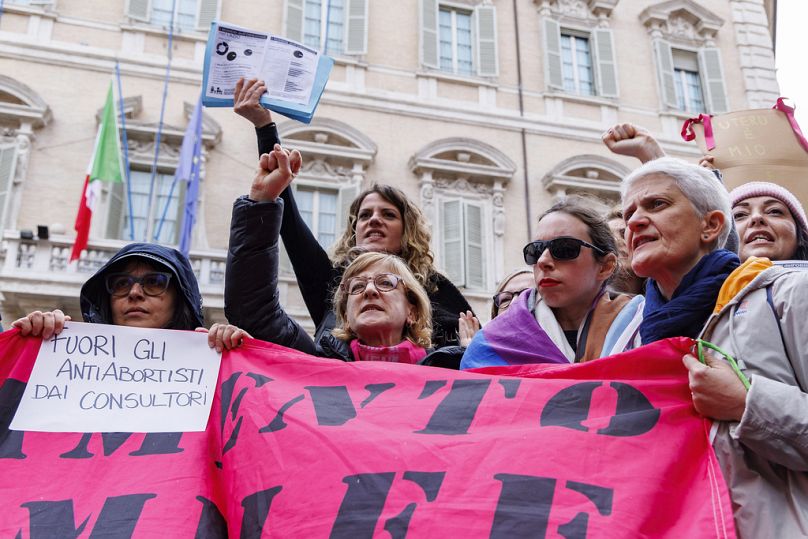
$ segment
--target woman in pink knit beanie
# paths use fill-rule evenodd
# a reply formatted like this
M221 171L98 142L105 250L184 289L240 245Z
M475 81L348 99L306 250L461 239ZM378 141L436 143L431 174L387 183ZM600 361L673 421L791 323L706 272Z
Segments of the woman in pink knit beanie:
M779 185L767 182L750 182L736 188L730 192L733 216L739 237L739 255L742 261L751 256L766 257L774 261L781 260L808 260L808 220L805 212L799 201L790 191Z

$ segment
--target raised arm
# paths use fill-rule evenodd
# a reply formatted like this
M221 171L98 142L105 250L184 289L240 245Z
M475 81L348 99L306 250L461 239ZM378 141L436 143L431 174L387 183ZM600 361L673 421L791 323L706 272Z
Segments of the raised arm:
M261 155L259 169L251 186L249 198L241 197L235 203L232 215L225 284L225 314L229 322L248 332L254 337L312 354L316 352L315 344L299 324L284 311L280 304L277 286L279 261L278 242L280 223L283 211L283 201L278 198L279 193L291 182L302 163L298 152L287 153L277 145L271 154Z
M602 140L609 150L616 154L629 156L637 158L643 163L662 157L666 155L656 139L645 129L639 126L629 123L622 123L613 126L603 134Z
M338 279L340 273L332 267L331 260L303 219L296 204L291 187L286 187L280 195L284 203L284 208L280 231L280 235L286 249L304 301L315 326L320 326L326 314L331 308L332 283ZM280 140L276 125L272 120L271 113L260 105L260 97L266 90L264 82L254 79L247 81L240 80L234 95L234 111L255 125L259 154L269 153Z

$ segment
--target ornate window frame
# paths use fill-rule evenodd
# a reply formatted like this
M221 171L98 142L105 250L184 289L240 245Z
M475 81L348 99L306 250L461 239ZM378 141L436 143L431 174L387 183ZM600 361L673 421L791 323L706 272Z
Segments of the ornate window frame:
M692 0L669 0L646 7L639 15L639 19L646 28L651 38L657 71L660 100L663 110L663 120L666 132L674 132L683 119L693 114L678 109L674 79L674 69L672 51L676 49L697 54L703 95L708 113L719 113L731 110L726 90L721 54L716 42L717 33L724 24L724 20L712 12Z
M154 159L155 146L158 123L141 121L136 118L143 112L142 95L124 98L123 106L126 123L129 165L131 169L151 170ZM163 124L160 140L160 147L156 171L173 175L178 164L180 148L187 128ZM205 223L204 184L206 173L206 163L209 152L221 141L222 131L218 123L203 111L202 125L203 133L203 140L200 170L200 186L198 204L197 225ZM101 219L93 219L91 226L91 237L118 240L123 238L110 237L110 221L115 218L112 214L112 191L114 187L105 181L102 185L101 207L106 209L100 213ZM208 245L205 225L195 227L192 243L193 248L208 249ZM183 101L183 114L189 121L193 113L194 104ZM103 107L96 111L96 123L100 122ZM116 120L120 126L120 116ZM134 240L141 241L142 237Z
M454 283L471 290L490 290L503 275L504 267L504 237L506 224L504 202L504 193L516 170L516 166L509 157L494 147L475 139L460 137L452 137L431 142L414 154L409 161L409 168L418 177L421 207L425 217L436 232L432 237L433 249L437 256L437 264L452 277L455 272L446 267L446 255L443 251L443 205L447 202L456 201L481 208L482 224L481 228L483 261L481 282L470 283L466 272Z
M15 225L19 216L23 186L26 179L32 144L35 139L34 130L42 128L49 124L52 119L52 112L50 107L40 95L28 86L10 77L0 74L0 145L7 147L16 147L9 171L10 177L5 207L0 207L0 231Z
M543 187L555 197L559 197L571 194L581 194L592 195L610 202L618 202L620 197L620 181L631 172L629 168L611 159L593 154L584 154L568 158L555 165L541 180Z

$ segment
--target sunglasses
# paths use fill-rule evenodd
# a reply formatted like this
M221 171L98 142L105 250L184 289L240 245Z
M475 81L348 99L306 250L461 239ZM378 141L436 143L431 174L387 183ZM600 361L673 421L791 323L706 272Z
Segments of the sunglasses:
M503 291L493 296L494 307L498 309L506 307L523 292L531 290L531 288L529 287L521 290L513 291Z
M382 273L371 277L351 277L345 282L341 283L340 287L350 295L356 295L364 293L369 282L373 282L376 289L380 292L386 292L394 290L402 280L400 276L390 273Z
M537 240L529 243L524 247L523 252L525 262L529 265L536 264L542 253L548 248L551 255L555 260L572 260L576 258L580 255L581 247L587 247L601 255L607 254L603 249L582 240L571 237L559 237L549 240Z
M123 297L129 294L135 283L139 283L144 294L148 296L158 296L162 294L167 290L171 278L171 274L166 272L151 272L138 277L132 275L127 273L114 273L106 276L105 282L107 291L114 297Z

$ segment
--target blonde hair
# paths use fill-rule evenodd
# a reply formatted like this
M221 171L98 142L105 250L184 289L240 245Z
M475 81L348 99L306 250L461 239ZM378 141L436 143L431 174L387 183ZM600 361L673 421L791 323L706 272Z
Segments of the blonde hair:
M398 256L406 263L416 279L428 291L433 291L437 289L432 276L437 273L434 267L434 257L430 249L431 234L421 211L400 189L385 184L374 184L368 189L362 192L352 203L349 210L347 225L342 235L335 244L334 251L334 263L335 267L346 266L351 262L350 252L356 245L356 226L359 210L363 201L369 194L376 193L397 208L403 221L403 227L400 253L391 253Z
M382 265L384 269L400 276L403 285L406 298L415 308L415 314L414 321L403 328L403 337L417 345L426 348L430 348L432 331L431 306L430 301L424 288L417 279L404 260L397 256L385 253L373 252L366 252L356 257L348 266L343 274L340 285L336 289L333 302L337 319L337 324L331 334L342 340L348 341L358 337L349 326L346 314L349 294L343 289L342 284L368 268L378 263Z

